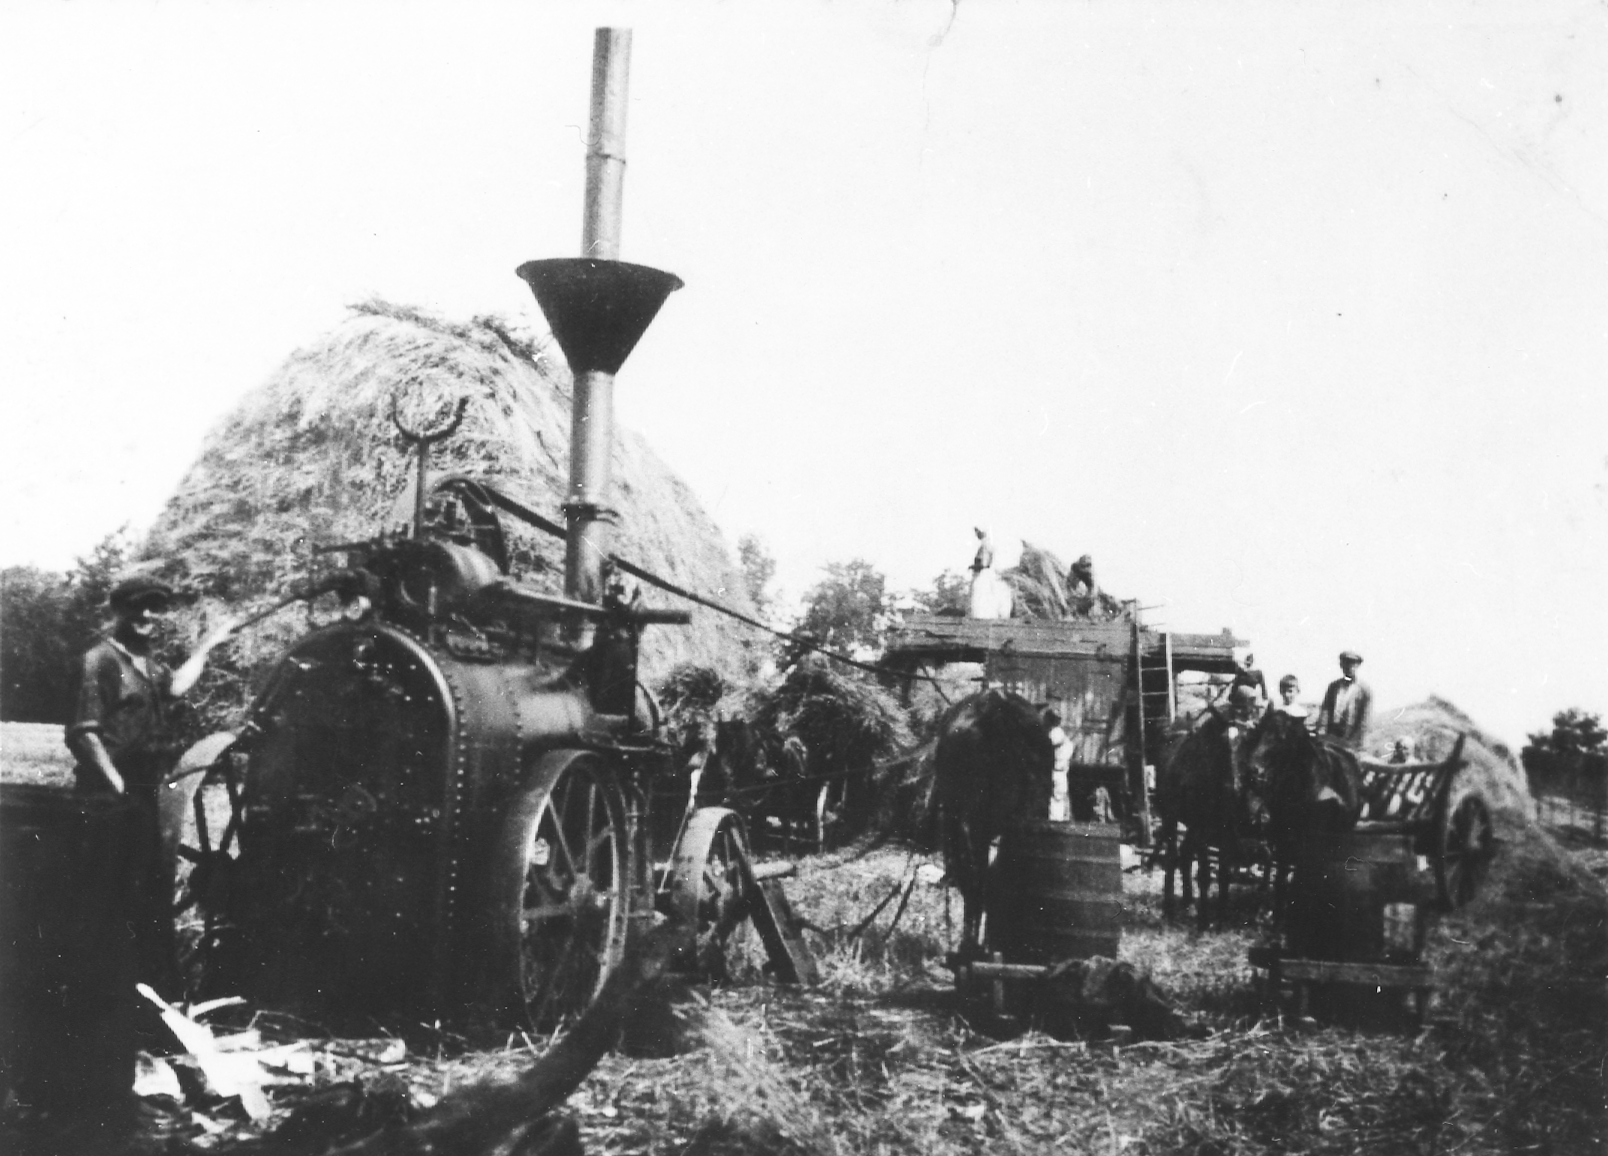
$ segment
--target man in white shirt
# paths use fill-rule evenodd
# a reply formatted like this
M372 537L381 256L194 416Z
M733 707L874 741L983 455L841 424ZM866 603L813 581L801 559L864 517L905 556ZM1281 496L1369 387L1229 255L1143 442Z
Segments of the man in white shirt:
M1054 709L1047 709L1044 713L1044 721L1053 750L1054 758L1052 775L1053 789L1049 818L1056 821L1068 821L1070 817L1069 788L1069 770L1074 746L1061 724L1061 716Z

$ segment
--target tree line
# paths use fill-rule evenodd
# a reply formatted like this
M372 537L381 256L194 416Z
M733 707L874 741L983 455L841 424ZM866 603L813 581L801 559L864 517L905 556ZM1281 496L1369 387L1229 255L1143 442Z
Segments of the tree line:
M1565 799L1595 812L1597 830L1601 833L1604 812L1608 810L1608 751L1604 750L1608 735L1598 714L1571 707L1554 715L1551 730L1531 733L1520 755L1532 795L1537 798L1548 797Z
M107 536L63 574L26 564L0 569L0 720L65 724L71 713L69 674L73 663L106 627L106 596L131 559L131 544L124 529Z

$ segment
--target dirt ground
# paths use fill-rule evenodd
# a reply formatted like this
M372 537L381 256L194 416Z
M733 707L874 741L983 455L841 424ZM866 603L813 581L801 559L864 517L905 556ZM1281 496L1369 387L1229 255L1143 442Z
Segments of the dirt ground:
M610 1053L567 1103L588 1153L1098 1153L1161 1154L1601 1152L1605 1134L1603 1067L1608 1051L1605 993L1608 851L1581 832L1550 833L1509 815L1494 870L1474 903L1432 927L1428 953L1442 988L1422 1026L1375 1004L1325 1027L1263 1012L1247 952L1263 936L1265 915L1250 888L1236 895L1228 926L1204 932L1160 917L1159 874L1125 873L1121 958L1149 973L1198 1030L1199 1037L1121 1045L1001 1027L957 998L942 960L958 938L959 906L934 857L896 846L805 859L785 888L810 930L823 978L816 988L792 991L765 981L753 942L736 946L733 984L690 989L680 1001L696 1047L667 1059ZM323 1059L310 1083L270 1090L275 1127L333 1089L375 1107L370 1119L413 1117L469 1083L512 1076L547 1045L515 1029L502 1039L468 1041L426 1025L393 1024L375 1030L405 1039L406 1056L384 1065L341 1053L339 1041L315 1040ZM185 1103L149 1098L131 1151L224 1151L263 1130L247 1125L237 1103L192 1093ZM858 935L853 930L876 905L915 876L906 904L894 900ZM271 1040L282 1025L258 1016L254 1024Z

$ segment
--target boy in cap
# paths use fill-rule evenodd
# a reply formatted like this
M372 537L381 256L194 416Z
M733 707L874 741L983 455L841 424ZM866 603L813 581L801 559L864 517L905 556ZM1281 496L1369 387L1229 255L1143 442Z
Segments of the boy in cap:
M173 864L163 848L162 784L176 756L169 718L169 704L195 687L211 651L235 630L235 622L227 620L204 637L191 658L171 672L152 654L156 617L167 612L178 598L172 586L146 574L118 581L108 596L114 622L111 632L84 654L72 673L74 715L64 737L76 760L77 789L82 793L126 795L134 804L138 856L134 867L145 879L134 923L144 978L159 988L172 987L176 980L171 921Z
M1356 651L1346 650L1339 655L1342 677L1333 681L1328 687L1318 715L1317 732L1335 738L1354 750L1360 748L1371 708L1371 690L1357 678L1356 672L1363 660Z

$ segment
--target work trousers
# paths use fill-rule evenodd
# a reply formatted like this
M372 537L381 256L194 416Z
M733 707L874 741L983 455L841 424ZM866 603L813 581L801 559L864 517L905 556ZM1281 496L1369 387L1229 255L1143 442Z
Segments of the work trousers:
M166 789L147 767L137 764L125 768L121 759L116 764L125 778L125 793L133 808L130 900L125 918L136 947L138 978L171 1002L182 998L184 986L178 964L174 922L174 906L177 830L173 806L164 822L163 793ZM89 795L111 793L100 774L79 768L78 790Z

